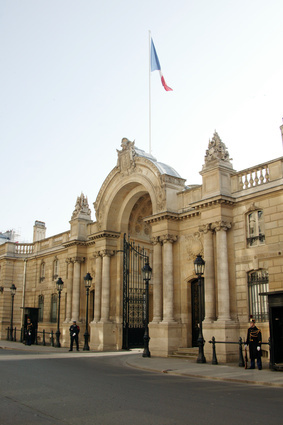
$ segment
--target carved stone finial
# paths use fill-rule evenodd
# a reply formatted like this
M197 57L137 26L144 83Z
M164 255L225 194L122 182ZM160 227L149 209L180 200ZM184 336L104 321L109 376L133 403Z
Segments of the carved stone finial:
M78 218L91 219L91 210L90 210L87 197L86 198L82 192L81 196L78 196L77 199L75 207L75 209L73 212L71 220Z
M205 164L207 164L213 161L217 160L218 161L222 161L231 164L230 162L233 158L229 158L229 153L225 145L221 140L217 132L215 130L213 137L209 142L208 149L206 150L205 159Z

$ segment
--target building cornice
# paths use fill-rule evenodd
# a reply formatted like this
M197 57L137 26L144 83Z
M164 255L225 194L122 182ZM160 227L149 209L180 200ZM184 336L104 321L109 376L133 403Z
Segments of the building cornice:
M87 241L74 240L70 240L72 241L69 241L63 244L64 247L67 248L68 248L72 246L85 246L87 245Z
M98 232L89 236L89 240L92 241L99 239L110 238L118 239L119 238L121 234L120 232L112 231L102 230L104 231Z
M236 201L235 202L235 198L221 195L222 196L216 196L211 198L203 199L199 201L192 203L191 206L192 206L196 209L200 209L209 208L212 206L223 204L230 205L235 205Z

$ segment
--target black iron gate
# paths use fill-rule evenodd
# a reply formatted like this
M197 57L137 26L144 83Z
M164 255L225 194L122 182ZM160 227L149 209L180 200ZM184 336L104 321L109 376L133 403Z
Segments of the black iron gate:
M124 234L123 261L123 348L126 349L142 347L144 343L143 337L145 328L144 324L145 316L146 301L145 284L142 274L142 268L147 260L149 259L145 249L135 245L135 242L126 241L126 237Z

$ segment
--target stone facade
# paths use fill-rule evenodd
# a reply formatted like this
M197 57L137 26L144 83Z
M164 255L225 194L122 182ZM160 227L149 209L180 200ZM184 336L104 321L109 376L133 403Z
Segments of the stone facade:
M11 297L9 288L13 282L17 288L14 300L14 324L19 330L25 321L25 308L40 308L39 330L56 331L56 280L60 276L64 282L60 308L61 346L68 346L70 320L77 320L81 327L80 343L83 343L86 309L86 294L83 277L89 272L93 278L90 294L89 325L91 350L121 350L123 331L123 308L122 301L123 267L122 254L124 233L148 251L153 274L150 284L150 350L152 355L167 356L180 347L193 347L195 307L191 288L196 279L193 262L198 254L202 255L206 263L204 278L205 288L205 318L203 324L204 337L207 342L214 336L217 341L238 341L239 337L245 338L249 317L252 313L258 320L263 333L263 340L268 341L269 327L264 298L256 291L262 284L270 291L283 290L283 157L236 173L233 168L227 149L216 132L208 145L201 173L202 185L188 186L175 170L136 147L135 143L123 138L116 166L105 179L94 204L96 220L92 220L87 198L83 194L78 197L70 222L70 230L46 239L44 222L35 222L33 244L20 244L8 242L0 246L0 285L3 289L0 295L0 338L6 338L11 314ZM236 360L238 353L233 344L221 344L216 354L220 360ZM205 343L205 356L211 359L211 344Z

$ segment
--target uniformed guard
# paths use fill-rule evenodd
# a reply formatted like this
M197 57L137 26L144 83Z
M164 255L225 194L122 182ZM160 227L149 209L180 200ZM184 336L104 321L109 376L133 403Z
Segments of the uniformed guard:
M33 324L32 323L30 319L30 318L27 319L26 334L26 343L27 345L31 345L32 343Z
M247 333L246 346L250 347L249 348L249 351L251 364L249 368L250 369L255 369L255 358L257 361L257 366L260 371L262 368L262 363L261 359L262 353L261 349L262 337L260 329L257 328L255 324L255 319L251 319L250 322L250 326Z
M73 323L70 327L69 329L70 331L70 350L68 351L73 351L73 345L75 339L77 351L79 351L78 335L80 331L80 329L78 325L77 326L76 321L73 321Z

